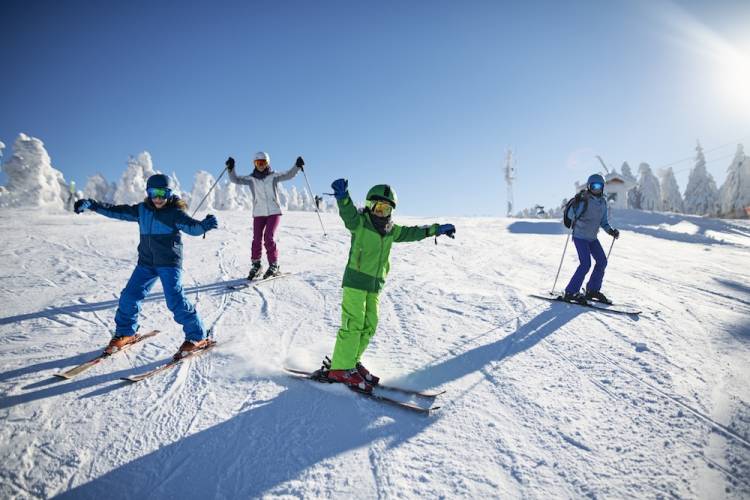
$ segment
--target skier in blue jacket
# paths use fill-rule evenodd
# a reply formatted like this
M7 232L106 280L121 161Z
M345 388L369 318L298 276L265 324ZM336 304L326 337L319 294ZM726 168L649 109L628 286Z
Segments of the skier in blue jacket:
M567 286L563 297L565 301L583 302L589 300L611 303L609 299L600 291L607 263L607 258L597 236L600 227L615 239L619 238L619 231L611 227L608 221L608 212L607 201L603 195L605 180L600 174L593 174L588 178L586 191L582 195L577 203L573 203L568 210L567 217L572 220L573 234L573 239L579 258L579 265ZM593 256L596 264L587 284L585 295L580 292L584 280L591 266L591 256Z
M104 352L110 354L137 340L138 318L142 303L157 279L161 280L167 305L177 322L183 326L185 341L174 356L176 360L191 351L208 346L207 332L194 306L185 296L182 284L182 252L181 231L196 237L219 226L214 215L209 214L200 222L187 215L185 202L171 192L169 176L157 174L147 179L147 196L144 201L134 205L113 205L89 199L77 200L73 209L78 215L87 209L108 217L121 220L139 222L140 240L138 247L138 263L120 297L115 319L116 329L113 337Z

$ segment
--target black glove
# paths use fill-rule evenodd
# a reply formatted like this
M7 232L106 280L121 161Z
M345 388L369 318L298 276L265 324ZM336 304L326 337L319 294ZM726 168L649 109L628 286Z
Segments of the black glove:
M81 200L77 200L74 204L74 213L79 214L90 208L92 204L92 200L88 199L79 199Z
M298 156L297 160L296 158L295 166L304 171L304 167L305 163L302 157L300 156Z
M619 230L615 229L611 229L608 233L610 235L615 239L618 239L620 235L620 234Z
M218 222L215 216L209 213L200 224L205 232L214 229L218 228Z
M234 169L235 165L235 161L232 157L228 157L228 158L225 163L226 166L229 171L231 171Z

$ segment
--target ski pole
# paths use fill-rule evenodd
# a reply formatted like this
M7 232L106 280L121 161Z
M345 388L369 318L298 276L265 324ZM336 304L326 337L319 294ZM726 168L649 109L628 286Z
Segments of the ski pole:
M571 230L567 235L563 253L560 262L553 286L551 291L551 295L554 295L554 290L559 277L565 254L566 254L568 243L570 239L570 236L572 232L572 227Z
M315 198L312 192L306 173L304 169L302 169L303 175L305 179L308 189L310 195L313 200ZM316 203L315 208L315 210L318 216L324 235L324 237L328 237L327 236L322 220L321 216Z
M609 261L609 259L615 240L614 236L612 239L612 242L610 246L609 250L607 254L607 261Z
M191 218L193 218L208 196L213 190L216 186L221 178L227 170L226 166L217 179L198 205L191 216ZM205 239L205 233L204 231L203 239Z

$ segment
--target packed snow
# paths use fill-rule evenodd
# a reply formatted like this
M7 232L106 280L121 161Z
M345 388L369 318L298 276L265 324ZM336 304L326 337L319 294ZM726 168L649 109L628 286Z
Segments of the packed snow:
M616 301L640 306L640 317L605 313L529 297L550 290L567 235L559 221L482 218L439 218L457 225L457 238L394 245L391 272L381 297L379 329L363 362L386 382L413 388L446 390L433 403L441 408L425 416L367 399L342 387L294 379L282 367L314 369L332 349L340 317L341 282L350 236L336 214L321 214L329 237L324 238L316 213L286 212L278 234L282 268L289 276L234 293L225 289L248 272L251 214L240 209L218 213L220 228L203 238L185 237L185 286L219 343L216 349L169 372L132 386L118 379L165 362L183 341L158 289L144 302L142 328L162 330L156 338L110 359L69 382L53 376L97 354L109 340L117 299L135 264L138 226L89 213L80 215L29 208L0 209L3 238L0 263L0 497L5 498L342 498L749 498L750 489L750 222L617 210L610 220L623 234L613 247L603 290ZM577 260L568 246L560 282L571 276ZM436 220L394 215L399 223L418 225ZM607 251L612 239L601 235Z

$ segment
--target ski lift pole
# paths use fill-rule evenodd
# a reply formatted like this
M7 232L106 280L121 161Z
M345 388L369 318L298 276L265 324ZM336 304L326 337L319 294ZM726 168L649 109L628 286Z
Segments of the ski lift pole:
M563 253L561 257L560 263L558 269L553 285L552 289L550 293L552 295L554 295L554 291L557 283L562 266L565 254L566 254L567 248L570 238L570 236L572 232L572 227L571 230L567 235Z
M193 213L190 218L193 218L208 196L213 190L215 188L219 181L227 170L226 166L224 169L216 180L212 186L200 202L193 212ZM204 240L205 238L205 233L204 231L203 238Z
M306 173L304 169L302 169L303 175L305 179L309 193L314 202L315 196L314 195L311 189ZM322 221L322 218L316 204L314 203L315 207L315 210L317 214L323 231L324 237L327 237L326 231Z

